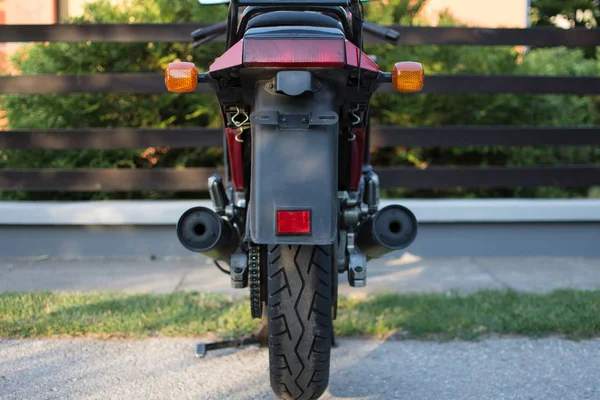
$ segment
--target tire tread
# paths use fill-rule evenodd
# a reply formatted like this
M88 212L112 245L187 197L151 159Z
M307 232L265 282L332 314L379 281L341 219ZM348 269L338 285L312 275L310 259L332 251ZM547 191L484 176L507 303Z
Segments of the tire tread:
M267 281L269 330L269 355L272 388L279 398L289 400L307 400L320 398L328 386L332 332L332 303L331 286L327 283L332 281L332 271L333 263L331 246L287 246L276 245L268 247Z

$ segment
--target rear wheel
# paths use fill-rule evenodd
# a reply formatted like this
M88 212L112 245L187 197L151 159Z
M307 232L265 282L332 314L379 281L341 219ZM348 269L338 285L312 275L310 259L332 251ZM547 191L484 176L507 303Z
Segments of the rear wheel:
M319 398L327 388L329 380L330 354L332 339L332 287L333 261L332 246L299 246L275 245L268 248L267 292L270 373L271 385L275 393L282 399L306 400Z

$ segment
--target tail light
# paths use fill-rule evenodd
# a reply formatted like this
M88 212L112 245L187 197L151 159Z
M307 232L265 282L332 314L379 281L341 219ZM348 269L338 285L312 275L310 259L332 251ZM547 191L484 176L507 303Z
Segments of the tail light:
M336 39L244 39L243 62L244 66L253 67L344 67L346 63L345 46L345 41Z

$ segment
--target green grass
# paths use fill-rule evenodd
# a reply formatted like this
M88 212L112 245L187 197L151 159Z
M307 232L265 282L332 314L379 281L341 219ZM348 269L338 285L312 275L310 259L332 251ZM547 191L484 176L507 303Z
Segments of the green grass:
M528 294L500 291L485 291L465 296L454 294L424 294L410 295L384 294L363 298L340 298L340 307L335 326L337 335L410 338L443 340L460 339L470 340L491 334L513 334L539 337L551 335L559 335L577 339L600 336L600 291L561 290L545 295ZM190 292L160 295L148 294L139 295L112 293L0 293L0 337L48 337L59 336L124 337L139 338L151 336L173 336L190 337L213 333L223 337L231 337L250 332L258 322L250 318L247 300L233 301L224 296L199 294Z

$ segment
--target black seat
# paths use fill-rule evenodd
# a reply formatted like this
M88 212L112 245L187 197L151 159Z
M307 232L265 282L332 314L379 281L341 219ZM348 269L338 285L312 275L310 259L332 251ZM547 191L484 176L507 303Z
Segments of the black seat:
M343 27L341 23L334 18L316 12L298 11L276 11L258 15L252 18L248 23L246 29L283 26L310 26L317 27L336 28L343 31Z

